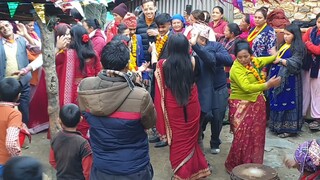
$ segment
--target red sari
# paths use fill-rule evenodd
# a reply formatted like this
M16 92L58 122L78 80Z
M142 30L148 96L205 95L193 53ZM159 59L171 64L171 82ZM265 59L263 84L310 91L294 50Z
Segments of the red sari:
M81 71L80 66L80 60L78 59L76 51L72 49L70 49L60 53L56 56L56 69L59 82L59 101L60 107L66 104L70 103L79 104L77 99L78 95L77 89L80 82L83 78L95 76L100 72L101 68L102 70L101 64L99 59L97 58L92 59L86 62L85 66L83 71ZM84 137L86 137L89 126L84 118L78 125L78 129L77 130L81 132Z
M225 164L226 169L230 173L234 167L242 164L251 163L255 163L262 164L263 162L266 128L266 106L264 97L261 93L258 97L256 102L252 102L244 100L237 100L233 99L229 100L229 106L230 124L231 130L234 135L233 141L227 158Z
M166 138L170 147L170 160L174 175L174 179L183 179L194 180L209 176L211 173L208 167L208 163L198 143L198 135L200 127L200 105L198 97L197 87L194 85L192 89L188 104L186 107L187 116L187 120L185 120L183 107L177 104L176 100L171 91L164 85L163 65L164 59L158 62L155 74L156 81L155 92L155 106L157 113L157 122L156 127L162 138Z

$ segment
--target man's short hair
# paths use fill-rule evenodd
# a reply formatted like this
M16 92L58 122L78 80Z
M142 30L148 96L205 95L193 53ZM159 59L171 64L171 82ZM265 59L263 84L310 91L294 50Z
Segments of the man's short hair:
M1 101L10 102L16 102L20 93L21 93L22 88L20 83L17 79L13 78L5 78L0 81L0 99Z
M78 106L74 104L65 104L60 110L59 116L63 125L70 128L76 127L77 125L80 121L81 115L80 110Z
M128 48L124 42L117 40L111 40L103 49L101 55L101 62L103 66L104 69L107 69L119 71L124 69L127 65L129 61L130 57L130 53Z
M42 180L43 173L43 169L41 163L37 160L35 158L23 156L19 156L21 157L13 157L9 159L6 163L3 168L3 180Z
M169 22L170 24L171 20L171 16L167 13L163 13L159 15L155 18L155 24L156 22L157 26L163 25Z
M155 0L142 0L142 7L145 3L152 2L153 2L154 6L156 6Z

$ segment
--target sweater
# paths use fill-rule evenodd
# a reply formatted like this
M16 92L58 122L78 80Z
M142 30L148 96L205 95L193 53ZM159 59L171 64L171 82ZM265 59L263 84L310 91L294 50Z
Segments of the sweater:
M231 91L230 99L234 99L245 100L249 101L254 102L258 99L257 98L262 92L263 91L267 89L266 83L260 84L256 78L251 71L250 71L244 66L236 59L232 66L230 71ZM275 60L275 56L269 56L267 57L261 57L257 58L257 62L258 62L261 68L262 68L268 64L273 62Z

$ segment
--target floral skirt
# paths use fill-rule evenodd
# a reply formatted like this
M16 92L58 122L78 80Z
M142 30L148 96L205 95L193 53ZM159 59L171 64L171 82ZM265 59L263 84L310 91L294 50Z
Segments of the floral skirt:
M256 102L252 102L243 100L230 100L229 105L230 124L231 130L234 135L234 138L227 158L225 164L225 166L228 172L231 172L233 168L239 165L249 163L256 163L263 164L264 148L265 144L266 122L266 106L264 97L261 93L258 97Z

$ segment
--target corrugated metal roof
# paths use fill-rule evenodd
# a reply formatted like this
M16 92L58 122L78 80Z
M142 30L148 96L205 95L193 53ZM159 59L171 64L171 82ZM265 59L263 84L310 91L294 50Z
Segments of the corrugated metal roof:
M157 7L159 12L164 13L168 13L171 15L178 14L176 13L183 14L186 5L192 5L192 10L198 9L202 10L206 10L210 12L211 14L213 7L214 7L218 5L222 7L224 10L224 14L225 18L231 22L233 21L233 7L230 3L226 3L222 4L217 0L202 0L202 2L199 0L158 0L157 2L156 0ZM137 6L141 5L142 0L136 0L132 1L127 4L130 10L133 11Z

